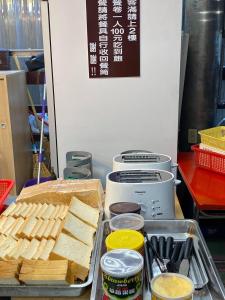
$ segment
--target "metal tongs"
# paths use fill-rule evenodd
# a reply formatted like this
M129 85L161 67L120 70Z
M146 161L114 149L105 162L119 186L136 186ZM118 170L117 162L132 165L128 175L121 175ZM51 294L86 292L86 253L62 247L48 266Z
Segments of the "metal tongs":
M166 264L165 264L163 259L161 258L156 249L152 243L149 239L147 234L148 233L144 232L145 240L147 247L148 254L147 252L149 263L152 264L152 262L153 256L151 259L150 254L150 249L153 254L155 261L156 261L161 273L165 273L169 271L168 270Z

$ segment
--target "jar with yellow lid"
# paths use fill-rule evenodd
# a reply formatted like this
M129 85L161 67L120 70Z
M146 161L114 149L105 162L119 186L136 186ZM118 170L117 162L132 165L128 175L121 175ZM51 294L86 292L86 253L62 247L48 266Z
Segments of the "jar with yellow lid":
M144 254L144 236L139 232L134 230L126 229L122 229L116 231L109 234L105 241L106 245L107 251L109 251L117 249L124 249L135 250L142 254Z

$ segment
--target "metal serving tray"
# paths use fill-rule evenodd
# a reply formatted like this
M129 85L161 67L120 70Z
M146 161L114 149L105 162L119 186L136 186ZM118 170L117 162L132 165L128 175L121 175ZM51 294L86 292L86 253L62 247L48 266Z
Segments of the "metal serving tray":
M166 239L169 235L170 236L174 238L174 242L183 242L190 236L192 237L194 246L192 258L191 257L190 264L189 277L193 282L196 290L197 289L201 289L205 286L206 286L209 280L204 267L198 245L199 243L199 238L195 235L194 235L187 233L185 234L181 233L171 233L169 234L159 234L156 236L164 236ZM145 246L145 258L147 262L147 268L148 266L147 274L150 274L150 265L148 261L146 246L146 243ZM148 224L146 224L145 229L148 235L149 239L150 239L152 235L156 235L154 234L149 234L149 232L152 232L150 227L149 229ZM154 277L159 274L158 270L154 270L154 268L152 269L153 273L153 277Z
M90 285L91 285L93 281L96 259L98 254L99 240L101 235L102 227L102 223L103 213L101 212L99 217L98 228L96 234L94 247L91 258L89 275L85 282L77 283L67 286L57 286L53 285L45 286L41 285L39 286L21 285L17 286L9 285L8 286L4 285L0 285L0 297L40 297L77 297L83 294Z
M173 236L177 240L184 240L188 237L193 237L195 245L195 251L200 255L200 265L202 262L203 268L200 272L204 271L200 277L203 281L199 283L204 287L200 289L195 290L193 300L221 300L225 299L225 290L208 249L200 230L197 222L190 220L147 220L145 223L145 231L150 235L156 235ZM92 286L91 300L98 300L102 299L102 281L100 265L100 258L106 252L104 240L110 232L109 221L104 221L99 238L99 249L97 254L96 267L94 273L94 278ZM151 299L151 293L145 282L144 287L143 300L147 300Z

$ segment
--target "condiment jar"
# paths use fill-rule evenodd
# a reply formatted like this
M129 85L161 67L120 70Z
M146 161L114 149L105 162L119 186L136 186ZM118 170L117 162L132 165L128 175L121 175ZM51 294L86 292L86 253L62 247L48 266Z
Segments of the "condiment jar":
M107 249L107 251L110 251L116 249L126 249L135 250L142 254L143 256L144 252L144 236L139 232L134 230L126 229L121 229L123 230L118 230L108 235L105 241Z
M141 206L139 204L130 202L118 202L111 204L109 207L110 214L111 218L117 215L123 214L126 213L133 213L140 214L141 210Z
M152 300L191 300L194 290L194 285L192 281L187 277L183 275L174 273L163 273L153 278L151 282Z
M144 218L140 215L133 213L125 213L127 214L122 214L114 217L110 220L109 224L111 231L114 231L122 229L129 229L139 231L141 232L143 230L144 226Z
M136 251L125 249L118 249L106 253L102 256L100 264L101 264L102 274L102 286L104 294L103 299L106 300L110 299L117 300L121 299L132 300L140 300L142 295L143 267L143 257Z

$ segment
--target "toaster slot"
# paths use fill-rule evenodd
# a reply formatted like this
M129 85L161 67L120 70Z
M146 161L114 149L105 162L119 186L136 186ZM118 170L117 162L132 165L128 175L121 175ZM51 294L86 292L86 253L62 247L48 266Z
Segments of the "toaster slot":
M144 171L122 171L116 173L116 180L117 182L126 183L133 183L152 182L161 182L162 180L160 172L154 172L148 171L150 172Z
M125 163L137 163L146 162L155 163L160 161L160 156L147 154L137 154L133 155L122 155L122 161Z

